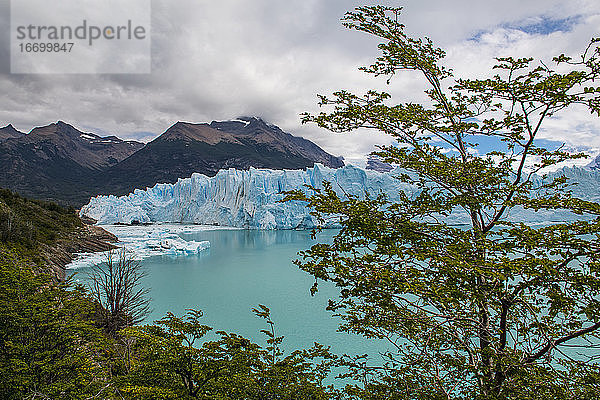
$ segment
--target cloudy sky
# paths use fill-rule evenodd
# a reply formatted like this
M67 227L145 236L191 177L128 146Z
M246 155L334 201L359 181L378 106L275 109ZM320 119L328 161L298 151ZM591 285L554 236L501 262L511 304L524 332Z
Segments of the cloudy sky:
M176 121L201 122L234 118L241 115L259 116L289 132L312 140L331 153L344 156L349 160L360 160L378 144L390 141L387 137L370 131L336 135L311 125L301 125L299 113L317 111L316 94L327 94L340 88L360 92L370 88L386 89L399 101L421 100L423 86L419 76L410 74L400 76L389 85L357 71L358 66L369 64L377 54L376 41L361 33L344 29L339 22L345 11L369 1L339 0L152 0L152 74L72 75L64 74L26 75L10 74L9 29L10 1L0 0L2 39L0 43L0 88L1 94L0 125L12 124L23 131L58 120L64 120L83 130L147 141L160 134ZM405 7L403 19L409 32L415 35L427 35L448 52L446 63L454 69L457 76L486 76L495 56L531 56L547 59L561 53L578 55L592 36L600 36L600 2L596 0L478 0L407 0L378 2ZM600 122L583 110L572 110L568 116L551 120L544 132L545 139L600 148Z

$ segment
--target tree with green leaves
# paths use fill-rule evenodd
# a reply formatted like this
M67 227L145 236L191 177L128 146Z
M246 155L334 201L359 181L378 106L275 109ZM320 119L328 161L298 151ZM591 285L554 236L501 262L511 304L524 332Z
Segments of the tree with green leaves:
M97 348L96 344L101 337L101 333L94 325L94 307L82 287L66 282L57 283L51 274L34 274L33 270L38 268L15 252L0 245L0 373L2 377L0 384L0 399L86 399L103 393L107 382L107 375L95 358Z
M262 306L254 312L269 323L270 329L262 331L268 336L266 349L237 334L217 331L218 340L208 340L206 335L213 329L201 323L202 311L189 310L183 319L170 313L154 325L127 328L122 334L132 343L130 356L127 360L126 373L115 380L120 398L137 399L256 399L330 399L336 391L322 382L329 373L332 357L327 349L316 344L312 349L295 351L285 356L279 346L284 338L275 335L274 325L267 307Z
M546 63L528 58L498 57L492 78L459 80L444 63L445 53L426 38L410 38L400 20L401 9L380 6L359 7L342 18L346 27L378 37L380 55L373 64L361 69L392 84L397 74L412 74L427 84L425 103L395 103L389 93L372 90L362 96L339 90L331 96L319 96L324 112L303 119L335 132L346 132L363 127L388 133L396 144L382 147L374 154L398 167L397 177L415 190L400 194L400 200L392 203L383 195L376 198L346 196L327 184L310 197L297 192L287 198L307 201L318 217L340 216L342 228L331 244L318 244L301 254L298 265L318 280L331 281L341 288L341 298L330 300L330 309L344 316L342 330L387 340L391 349L379 363L360 357L348 360L349 374L365 384L346 388L348 392L362 398L427 399L554 399L597 398L600 388L597 362L600 326L600 205L573 197L569 180L560 175L546 175L547 167L582 156L541 147L538 139L546 121L574 107L584 107L594 114L600 114L600 69L598 39L593 40L578 59L560 55ZM561 210L575 217L560 223L534 225L510 216ZM482 139L497 141L497 149L481 154L476 150ZM458 218L464 225L450 224Z

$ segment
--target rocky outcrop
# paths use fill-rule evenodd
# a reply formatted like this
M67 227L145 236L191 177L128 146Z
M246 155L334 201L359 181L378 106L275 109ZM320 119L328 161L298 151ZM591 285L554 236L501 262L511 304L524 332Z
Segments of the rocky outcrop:
M114 243L118 241L117 237L111 233L97 226L85 224L66 238L59 239L55 245L43 245L41 251L41 255L52 272L58 280L64 280L66 276L65 266L72 262L77 253L83 253L102 252L118 248Z

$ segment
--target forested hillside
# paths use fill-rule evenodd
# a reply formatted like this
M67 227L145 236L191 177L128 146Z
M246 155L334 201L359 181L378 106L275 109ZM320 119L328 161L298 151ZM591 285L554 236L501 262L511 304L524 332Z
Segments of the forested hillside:
M321 346L284 355L279 346L284 339L278 335L268 309L262 305L255 310L257 317L265 319L266 346L262 346L233 333L217 332L218 339L210 341L204 337L212 328L202 324L202 311L191 310L182 318L169 314L153 325L133 326L129 317L115 314L110 301L101 293L61 279L55 258L61 258L70 249L96 245L101 250L111 246L96 237L90 237L87 228L73 210L50 203L28 200L6 190L0 190L0 372L0 398L5 399L216 399L325 399L334 396L334 389L323 384L334 358ZM117 276L103 274L107 269L118 270L123 266L133 266L134 272L140 267L122 255L106 262L98 277L106 282L115 282ZM125 310L135 301L126 294L122 304ZM113 286L109 283L110 290L128 286ZM130 278L119 275L125 282Z

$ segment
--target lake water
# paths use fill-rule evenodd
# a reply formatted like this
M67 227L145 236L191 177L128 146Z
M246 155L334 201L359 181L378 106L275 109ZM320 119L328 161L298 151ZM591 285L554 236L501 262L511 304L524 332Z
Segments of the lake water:
M299 251L307 249L316 241L311 240L309 231L208 230L180 236L187 240L210 241L211 247L200 255L175 257L165 256L155 256L141 261L148 273L144 283L151 289L153 311L146 322L158 320L169 311L182 316L187 307L204 310L204 323L218 330L234 332L255 340L260 344L265 344L265 336L258 331L266 328L266 323L254 315L250 309L261 304L268 306L276 326L276 334L286 336L282 347L287 351L310 347L315 341L330 346L335 353L362 354L366 353L374 355L385 347L383 343L344 333L336 332L339 322L326 308L328 299L337 296L338 291L333 285L320 282L319 291L315 296L311 296L309 291L315 279L292 263ZM327 230L318 234L317 241L329 242L337 231ZM85 282L86 267L78 270L78 278Z

